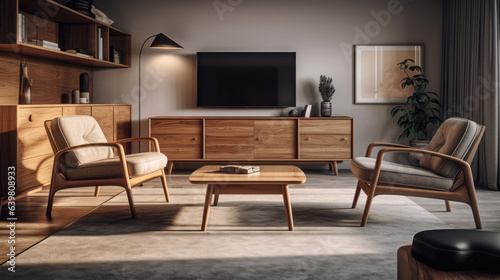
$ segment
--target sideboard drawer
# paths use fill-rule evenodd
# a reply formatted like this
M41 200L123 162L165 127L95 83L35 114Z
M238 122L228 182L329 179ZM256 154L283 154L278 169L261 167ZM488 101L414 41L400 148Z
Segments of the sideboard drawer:
M152 119L151 122L151 135L154 137L159 134L196 134L201 135L203 130L203 120L172 120Z
M28 128L37 128L44 127L45 120L51 120L58 117L62 116L62 107L46 107L42 108L40 107L38 108L19 108L19 120L18 127L19 129Z
M169 160L174 159L202 159L203 157L202 152L203 154L202 143L203 143L201 135L195 135L158 135L156 136L159 142L160 147L160 151L167 156Z
M300 144L300 159L323 159L327 158L346 159L351 159L351 144L352 140L351 135L301 135Z
M351 120L300 120L300 135L307 134L351 134Z

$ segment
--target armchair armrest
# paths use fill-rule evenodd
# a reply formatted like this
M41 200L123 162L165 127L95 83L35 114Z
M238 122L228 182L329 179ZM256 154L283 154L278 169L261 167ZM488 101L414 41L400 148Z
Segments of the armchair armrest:
M373 148L381 146L388 147L408 148L412 148L412 147L404 145L398 144L390 143L374 142L376 143L371 143L367 148L367 150L365 156L366 157L371 157L371 155Z
M137 137L133 138L126 138L115 141L112 143L124 143L138 141L148 141L153 143L153 147L155 152L160 152L159 143L157 139L153 137Z

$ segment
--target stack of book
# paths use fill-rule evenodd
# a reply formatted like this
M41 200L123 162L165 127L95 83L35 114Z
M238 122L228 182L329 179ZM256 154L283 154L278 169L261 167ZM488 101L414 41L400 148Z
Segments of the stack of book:
M57 43L52 42L44 40L35 40L37 39L29 41L31 42L28 43L31 44L48 48L55 50L60 50L60 49Z

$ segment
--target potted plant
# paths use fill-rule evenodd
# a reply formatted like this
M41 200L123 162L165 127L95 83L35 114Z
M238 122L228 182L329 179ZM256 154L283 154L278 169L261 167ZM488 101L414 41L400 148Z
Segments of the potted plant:
M335 88L332 83L332 79L333 78L322 75L320 75L320 80L319 84L318 89L323 100L323 102L321 102L321 116L326 117L330 117L332 112L331 107L331 102L330 102L335 92Z
M409 137L410 141L410 146L421 148L426 148L429 142L428 124L433 124L436 128L441 125L442 121L439 116L441 107L437 94L426 90L429 82L422 73L422 68L415 64L414 60L410 59L405 59L404 61L397 64L406 76L402 80L401 86L404 90L407 86L413 86L413 93L407 99L405 104L394 107L390 112L390 116L403 131L398 138L398 141Z

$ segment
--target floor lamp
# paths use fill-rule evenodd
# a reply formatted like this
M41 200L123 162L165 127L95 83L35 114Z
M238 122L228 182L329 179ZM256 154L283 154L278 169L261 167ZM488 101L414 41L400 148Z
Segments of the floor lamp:
M184 48L172 40L162 33L159 33L154 35L149 36L143 43L140 50L139 59L139 93L138 97L139 97L138 103L139 111L139 125L138 123L139 130L138 137L141 137L141 59L142 53L144 46L148 40L154 37L155 38L149 48L158 49L165 49L169 50L176 49L182 49ZM139 153L141 150L141 146L139 141Z

